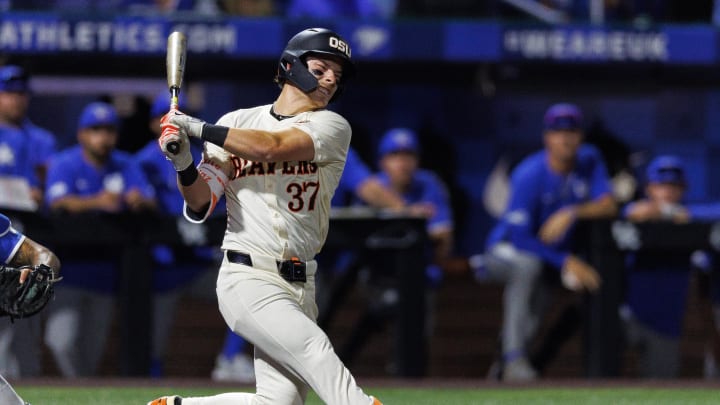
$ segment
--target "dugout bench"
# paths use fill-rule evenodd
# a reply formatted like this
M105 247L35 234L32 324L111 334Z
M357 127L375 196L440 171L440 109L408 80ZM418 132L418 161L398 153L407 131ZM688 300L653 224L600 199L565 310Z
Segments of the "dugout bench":
M118 285L120 347L118 355L120 374L124 376L148 376L150 362L151 322L152 269L151 247L157 243L186 246L220 245L226 228L226 216L211 217L203 224L192 224L183 218L169 217L150 213L140 214L117 214L87 213L75 215L42 215L20 211L3 210L16 227L33 239L55 250L69 250L76 254L116 258L120 265ZM425 219L364 209L333 210L326 246L338 248L365 246L379 248L396 269L399 280L399 305L398 330L395 359L400 377L419 377L425 375L427 362L427 344L424 331L425 311L424 278L416 276L419 268L423 270L426 244Z

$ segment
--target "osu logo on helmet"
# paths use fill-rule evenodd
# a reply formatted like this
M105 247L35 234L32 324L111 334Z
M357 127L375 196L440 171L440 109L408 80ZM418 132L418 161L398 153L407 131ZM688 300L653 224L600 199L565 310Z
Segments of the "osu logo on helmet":
M345 42L337 37L333 36L329 37L329 46L343 53L349 58L351 57L351 49L349 45Z

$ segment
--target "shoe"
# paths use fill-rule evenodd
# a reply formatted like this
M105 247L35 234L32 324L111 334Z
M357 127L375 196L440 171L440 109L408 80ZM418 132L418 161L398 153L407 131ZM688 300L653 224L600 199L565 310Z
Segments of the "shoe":
M491 365L486 376L487 380L494 381L501 381L502 379L502 375L503 371L502 362L500 361L494 361Z
M533 368L525 357L520 357L505 364L502 371L502 380L508 382L525 382L537 379L537 371Z
M217 358L215 367L212 372L211 376L214 381L227 381L245 383L255 383L255 374L253 360L245 354L238 354L229 360L220 354Z
M160 398L154 400L147 403L147 405L181 405L182 403L182 399L181 397L176 395L171 395L173 396L164 396Z

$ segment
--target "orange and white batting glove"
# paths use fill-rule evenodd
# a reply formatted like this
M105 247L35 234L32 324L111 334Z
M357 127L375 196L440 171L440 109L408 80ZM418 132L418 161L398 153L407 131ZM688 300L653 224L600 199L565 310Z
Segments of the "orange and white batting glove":
M161 121L161 125L162 133L158 140L158 144L168 160L170 160L176 171L182 171L186 169L194 163L190 148L190 142L188 136L177 126L166 121L167 114ZM178 147L175 153L171 152L167 146L174 142Z
M202 138L203 127L206 125L206 122L200 119L189 116L176 109L172 109L161 119L161 124L165 122L175 125L178 127L190 137Z

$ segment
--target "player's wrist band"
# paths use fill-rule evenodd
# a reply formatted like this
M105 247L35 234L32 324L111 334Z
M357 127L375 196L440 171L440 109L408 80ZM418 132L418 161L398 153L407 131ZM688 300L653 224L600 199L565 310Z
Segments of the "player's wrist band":
M206 141L214 144L218 146L223 147L229 131L229 128L224 126L209 124L206 123L202 128L201 134L201 138Z
M183 186L189 186L193 184L199 175L198 171L193 162L187 168L177 172L180 184Z

